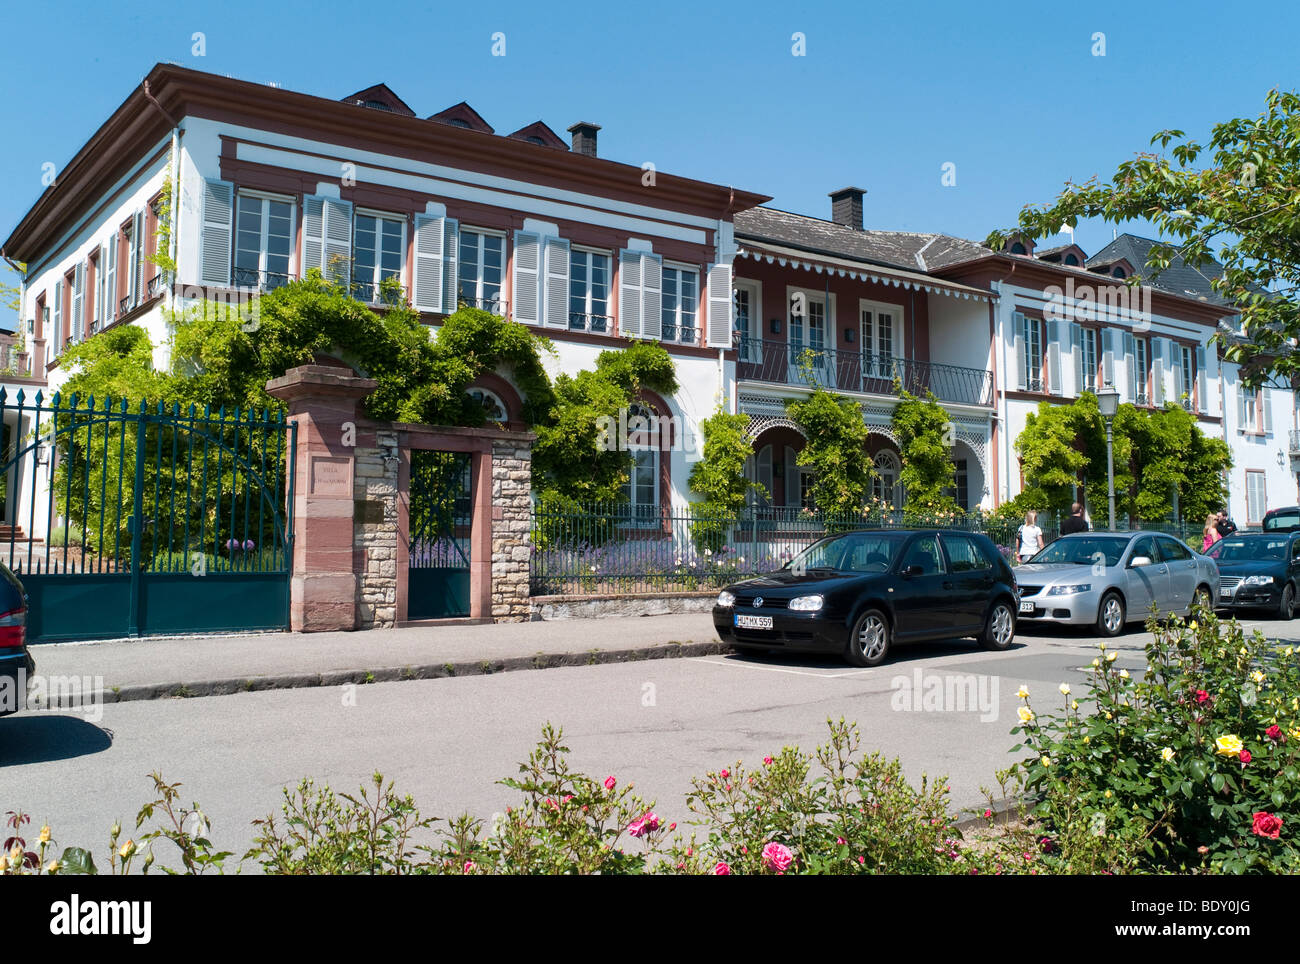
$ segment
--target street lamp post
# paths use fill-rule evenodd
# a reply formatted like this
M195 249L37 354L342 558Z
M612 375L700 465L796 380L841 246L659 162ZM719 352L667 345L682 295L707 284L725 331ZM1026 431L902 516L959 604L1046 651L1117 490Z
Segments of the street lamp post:
M1117 412L1119 401L1119 393L1113 386L1108 384L1097 393L1100 413L1105 420L1107 449L1108 507L1109 531L1116 531L1115 502L1115 493L1113 471L1113 420Z

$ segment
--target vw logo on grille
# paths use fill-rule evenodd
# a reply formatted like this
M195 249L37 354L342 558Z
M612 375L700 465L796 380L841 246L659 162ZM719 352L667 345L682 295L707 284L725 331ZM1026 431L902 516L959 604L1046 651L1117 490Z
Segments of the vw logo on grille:
M754 599L754 608L760 608L764 605L764 601L763 597L759 596Z

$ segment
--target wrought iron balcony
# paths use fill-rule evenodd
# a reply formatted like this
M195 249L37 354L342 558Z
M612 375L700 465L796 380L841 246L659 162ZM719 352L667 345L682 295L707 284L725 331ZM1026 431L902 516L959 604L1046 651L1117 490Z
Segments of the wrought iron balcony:
M500 317L508 317L509 303L499 296L488 298L471 298L461 295L458 299L458 304L487 311Z
M291 274L285 273L261 271L256 269L235 267L233 271L233 287L251 289L261 292L268 292L287 284L294 279Z
M612 330L613 317L608 315L570 312L569 317L569 329L576 331L585 331L605 334Z
M169 279L167 273L161 271L149 280L147 287L147 297L151 299L162 294L163 289L169 284Z
M928 389L941 401L983 406L992 405L992 377L989 371L886 355L801 345L778 341L742 339L739 344L738 379L893 396L895 378L908 393L923 396Z

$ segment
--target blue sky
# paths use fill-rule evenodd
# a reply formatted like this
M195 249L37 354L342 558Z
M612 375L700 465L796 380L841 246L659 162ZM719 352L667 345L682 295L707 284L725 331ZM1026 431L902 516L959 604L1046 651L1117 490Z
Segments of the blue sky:
M7 235L41 192L41 164L64 165L157 61L167 61L334 98L384 80L422 117L465 99L501 134L541 118L561 135L576 120L599 122L601 156L773 195L777 207L827 217L830 191L850 183L867 189L865 221L872 228L945 232L981 240L991 227L1011 225L1022 204L1050 200L1066 180L1108 174L1167 126L1204 137L1214 122L1258 113L1270 87L1297 88L1293 39L1300 31L1300 5L1279 2L1240 7L1208 2L1011 4L944 2L801 5L768 1L441 4L392 0L374 5L231 1L223 3L12 4L3 15L6 36L0 121L8 148L0 157L0 238ZM1110 225L1082 225L1075 238L1090 253L1111 239ZM944 163L955 164L956 187L940 184ZM505 56L492 56L493 33L505 33ZM195 32L205 34L205 57L191 54ZM806 36L804 57L791 54L796 31ZM1105 34L1105 56L1092 55L1097 31ZM12 326L13 313L0 310L0 324Z

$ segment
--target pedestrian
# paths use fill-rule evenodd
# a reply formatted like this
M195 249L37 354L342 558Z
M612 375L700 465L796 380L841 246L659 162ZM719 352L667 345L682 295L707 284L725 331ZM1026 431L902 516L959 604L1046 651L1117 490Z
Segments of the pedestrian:
M1212 513L1206 518L1203 534L1202 554L1206 552L1218 541L1224 537L1217 528L1219 520L1216 514Z
M1215 526L1220 538L1236 532L1238 528L1235 524L1229 517L1226 509L1220 509L1217 514Z
M1088 531L1090 527L1088 523L1083 517L1083 507L1080 503L1076 502L1071 505L1071 513L1061 524L1060 529L1061 535L1065 535Z
M1043 548L1043 538L1042 531L1036 524L1037 511L1029 510L1025 514L1024 523L1018 529L1016 535L1015 555L1017 563L1023 563L1036 554Z

